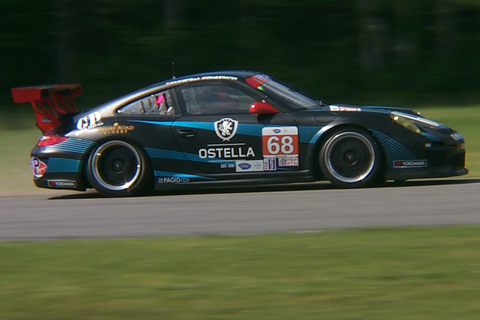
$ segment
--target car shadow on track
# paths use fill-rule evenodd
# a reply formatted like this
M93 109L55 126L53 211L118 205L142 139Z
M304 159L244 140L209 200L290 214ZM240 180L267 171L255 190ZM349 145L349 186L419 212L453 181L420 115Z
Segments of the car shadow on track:
M161 191L158 191L150 195L140 197L150 197L197 194L217 194L236 193L259 192L271 192L294 191L323 190L332 190L336 189L333 185L325 181L320 182L308 183L298 183L275 185L262 185L248 186L244 185L238 186L223 186L184 187ZM402 182L395 182L391 181L375 188L393 188L430 186L445 185L452 185L480 183L480 179L430 179L426 180L414 180ZM92 190L82 193L77 193L51 197L48 200L92 199L107 198Z

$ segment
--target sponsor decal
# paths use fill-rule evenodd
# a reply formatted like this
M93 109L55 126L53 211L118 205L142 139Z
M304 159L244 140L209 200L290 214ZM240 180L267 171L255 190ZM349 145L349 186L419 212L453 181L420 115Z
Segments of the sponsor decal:
M427 160L395 160L393 163L393 167L396 168L422 168L427 167Z
M103 122L101 122L101 114L98 112L94 112L84 117L80 118L77 122L76 126L78 130L85 130L94 128L103 125Z
M275 171L276 169L276 163L277 163L275 158L265 158L264 161L264 170L267 171Z
M271 80L267 75L263 74L257 74L246 79L246 83L255 88L261 91L263 90L263 89L262 85L267 82Z
M185 79L178 80L167 82L166 85L173 85L186 83L199 81L208 80L228 80L235 81L239 79L237 77L229 76L203 76L201 77L193 77Z
M47 184L50 188L64 188L69 189L78 187L77 186L76 181L68 180L49 180L48 179Z
M35 157L32 157L30 161L32 172L35 178L42 178L45 173L47 169L47 165L39 159Z
M220 166L221 169L231 169L235 168L235 162L228 162L226 163L221 163Z
M278 167L287 166L298 166L299 149L298 144L298 131L297 127L268 127L262 129L262 134L263 156L266 158L272 158L276 161L278 158ZM268 168L274 168L270 165L266 165L264 170L275 170L277 169L266 169Z
M247 147L243 144L230 144L220 145L212 144L214 145L209 145L205 148L199 149L198 155L202 160L207 158L212 159L223 159L242 158L255 157L254 151L252 147Z
M230 118L224 118L215 122L214 121L214 125L215 131L218 137L224 141L228 141L235 136L238 126L238 121L234 120Z
M345 111L356 112L361 111L361 108L355 107L339 106L335 105L331 105L330 108L331 111Z
M190 178L186 177L160 177L162 178L158 178L158 183L161 184L173 184L186 183L190 182Z
M114 123L114 125L112 126L104 127L100 127L99 130L101 132L104 134L122 134L127 133L130 131L134 130L135 127L130 125L130 126L119 125L118 123Z
M247 170L251 168L251 164L247 163L239 163L238 165L240 169L245 170Z
M279 166L283 167L294 166L298 166L299 164L298 158L278 158Z
M264 171L264 164L263 160L238 160L240 161L236 161L236 172L255 172Z

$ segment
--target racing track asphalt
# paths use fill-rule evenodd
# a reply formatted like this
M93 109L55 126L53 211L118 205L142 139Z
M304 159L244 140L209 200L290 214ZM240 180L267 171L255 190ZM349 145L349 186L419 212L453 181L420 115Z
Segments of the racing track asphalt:
M297 185L200 190L191 190L176 194L172 193L145 197L112 199L99 197L96 193L57 193L53 191L48 195L0 197L0 240L29 240L71 238L106 238L248 234L283 232L303 232L333 229L375 227L422 226L480 224L480 179L460 179L456 180L430 180L415 182L408 182L401 186L389 184L385 187L349 190L333 189L329 183L301 184Z

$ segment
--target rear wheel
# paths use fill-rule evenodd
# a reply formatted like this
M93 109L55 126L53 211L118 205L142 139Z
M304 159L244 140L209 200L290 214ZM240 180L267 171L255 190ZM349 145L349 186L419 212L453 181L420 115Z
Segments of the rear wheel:
M320 150L319 159L321 170L325 177L337 187L346 188L361 187L370 186L384 179L382 169L383 158L381 150L376 140L367 132L363 130L355 128L345 128L335 132L329 136Z
M100 193L107 196L124 196L137 195L145 191L149 186L149 182L151 178L150 166L145 154L141 149L127 142L119 140L112 140L104 143L95 148L89 157L87 164L87 177L94 188Z

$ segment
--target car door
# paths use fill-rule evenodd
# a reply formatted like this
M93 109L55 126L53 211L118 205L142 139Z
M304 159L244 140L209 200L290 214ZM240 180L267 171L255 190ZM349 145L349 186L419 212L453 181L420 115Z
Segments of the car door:
M195 170L184 156L183 152L178 149L178 145L172 135L172 123L183 115L177 101L174 89L164 89L139 98L118 109L117 112L119 119L124 119L125 123L130 125L134 130L131 130L131 134L128 138L141 146L147 154L152 164L155 177L172 177L178 172L188 173ZM163 182L163 180L157 179L157 181Z
M298 129L292 117L285 113L255 114L250 114L250 106L262 99L246 88L234 83L206 81L177 87L177 94L184 105L184 115L173 123L172 132L178 144L179 148L192 163L198 172L210 175L222 175L227 176L254 173L260 176L285 170L297 170L299 165L298 150Z

